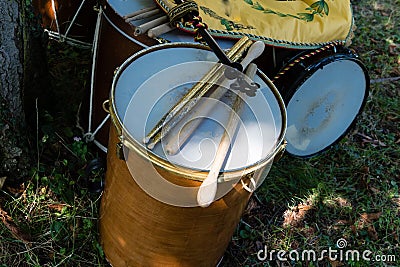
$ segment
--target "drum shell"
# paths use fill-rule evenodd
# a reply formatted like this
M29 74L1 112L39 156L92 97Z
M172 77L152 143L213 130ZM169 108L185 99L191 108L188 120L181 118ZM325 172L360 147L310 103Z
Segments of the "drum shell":
M135 182L128 169L125 161L118 159L115 151L109 151L107 158L107 167L106 184L101 203L100 230L101 241L105 254L112 265L117 266L215 266L223 255L230 241L236 227L251 195L250 193L243 189L239 182L227 195L215 202L209 208L193 207L181 207L171 206L154 199L143 191ZM201 182L189 179L176 173L169 172L159 167L155 167L163 177L180 185L199 187ZM110 132L109 147L116 147L118 141L116 128L112 126ZM146 160L137 153L130 153L129 158L139 166ZM144 167L142 175L146 175L147 171Z
M56 14L54 14L51 0L33 0L32 2L34 9L37 14L40 14L43 27L54 32L58 32L56 20L56 16L59 27L60 33L65 34L71 22L76 14L77 14L74 24L72 25L68 34L68 37L84 42L91 43L94 35L97 13L94 9L97 3L97 0L86 0L78 14L77 12L82 1L62 0L54 0L54 5L56 10Z
M119 69L115 76L110 98L110 112L113 124L110 128L107 162L106 184L102 199L100 221L100 230L101 242L106 255L111 264L117 266L215 266L221 258L229 243L244 210L251 195L238 180L242 179L244 183L249 184L249 180L253 179L256 185L261 183L271 166L275 155L279 152L282 144L286 125L286 115L283 102L276 88L270 88L279 106L281 121L275 149L269 154L256 163L245 167L224 172L223 177L218 184L218 191L228 192L205 209L197 206L185 207L170 205L154 198L143 190L137 182L139 177L153 178L155 174L153 168L166 180L176 185L186 187L199 188L202 182L208 175L207 171L176 165L149 151L138 141L133 139L128 130L124 128L122 120L118 114L114 96L117 80L131 62L150 51L178 46L207 50L202 46L191 44L173 44L155 47L136 54L126 61ZM125 161L120 159L116 152L122 143L125 147ZM134 171L128 169L134 164ZM149 160L152 165L149 169ZM266 77L261 76L265 82Z

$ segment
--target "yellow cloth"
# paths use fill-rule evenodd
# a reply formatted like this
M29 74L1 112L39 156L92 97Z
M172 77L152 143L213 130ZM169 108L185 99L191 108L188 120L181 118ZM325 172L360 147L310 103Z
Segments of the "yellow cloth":
M194 0L198 5L199 12L202 19L208 26L211 32L215 37L234 38L239 38L246 35L253 39L262 40L269 44L278 46L299 48L318 47L333 42L345 42L349 41L352 31L353 21L350 0L294 0L290 1L264 0L252 1L254 0ZM167 13L174 4L174 0L155 0ZM180 23L179 27L187 31L193 30Z

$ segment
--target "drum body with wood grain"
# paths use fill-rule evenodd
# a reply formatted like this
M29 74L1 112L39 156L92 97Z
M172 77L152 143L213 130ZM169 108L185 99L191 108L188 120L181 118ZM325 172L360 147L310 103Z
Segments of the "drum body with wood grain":
M218 188L215 200L211 205L205 208L199 206L196 200L196 195L202 182L207 176L215 152L211 143L219 141L221 130L218 125L213 124L214 118L202 122L195 134L183 147L177 155L171 156L164 152L162 142L150 151L142 142L144 132L157 123L157 118L168 110L178 99L187 86L181 81L190 81L195 77L201 77L206 68L197 68L198 64L215 64L218 58L204 46L185 43L176 43L156 46L138 52L124 62L115 75L110 98L110 112L113 124L110 128L107 163L106 184L101 203L100 226L101 243L107 258L113 266L216 266L224 253L252 193L244 188L251 183L256 187L260 185L267 175L274 158L280 151L285 131L286 120L284 103L275 87L271 87L266 76L259 71L254 80L262 87L254 99L249 97L249 107L255 103L253 108L245 108L242 115L243 121L232 144L231 151L218 179ZM223 116L225 104L212 116ZM115 153L123 147L125 161L118 157L121 153ZM171 84L177 84L176 90L170 90ZM257 107L261 99L265 106ZM257 111L265 115L258 116ZM202 149L202 154L196 148Z

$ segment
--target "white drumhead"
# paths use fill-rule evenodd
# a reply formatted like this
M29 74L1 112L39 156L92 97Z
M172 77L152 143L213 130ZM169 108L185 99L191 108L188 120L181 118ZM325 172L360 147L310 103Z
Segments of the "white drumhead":
M157 6L153 0L137 0L133 1L125 0L106 0L109 4L114 10L114 11L122 17L126 16L132 13L141 9ZM162 38L168 41L173 42L194 42L194 36L190 34L186 34L179 30L174 30L164 34L160 36ZM231 48L234 43L234 41L227 40L223 40L219 39L218 42L221 48L226 49ZM137 26L147 22L157 17L157 16L150 18L127 22L134 26ZM158 16L165 15L161 13Z
M360 111L366 94L367 82L364 71L357 62L347 59L340 59L323 66L316 71L299 87L290 100L287 106L288 125L286 134L287 144L286 150L291 154L302 157L306 156L310 156L327 148L342 136L347 130L354 120L356 116Z
M123 70L114 82L114 97L116 111L128 135L144 148L142 141L146 135L180 98L187 91L211 69L217 60L212 52L194 47L170 47L160 46L140 52L129 59L122 65ZM261 86L254 97L245 97L246 103L240 116L241 120L238 130L232 141L232 146L222 171L231 171L245 168L267 159L275 149L284 131L282 108L278 99L261 77L257 75L253 80ZM163 142L160 143L150 152L173 164L187 168L204 171L209 170L210 166L214 159L217 148L227 122L231 109L228 98L224 98L225 103L220 101L210 116L204 119L195 132L181 148L180 152L175 155L168 155L165 151Z

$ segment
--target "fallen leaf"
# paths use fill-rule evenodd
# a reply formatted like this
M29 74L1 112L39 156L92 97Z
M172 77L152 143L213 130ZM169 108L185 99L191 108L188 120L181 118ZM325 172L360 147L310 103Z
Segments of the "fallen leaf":
M349 225L352 223L350 221L346 220L339 220L335 223L338 225Z
M56 210L61 212L63 208L68 206L70 205L64 204L50 204L47 206L51 209Z
M367 222L371 222L375 220L379 219L380 215L381 217L382 212L377 212L379 213L365 213L361 214L361 218Z
M339 261L333 261L329 259L332 267L335 267L344 266L344 263L343 263Z
M305 217L309 210L313 209L312 205L304 204L303 203L289 210L285 211L284 215L283 213L284 219L283 226L290 226L297 227L301 225L302 224Z
M31 241L31 236L23 231L16 225L11 217L0 207L0 218L3 223L10 231L16 238L22 241L27 243Z
M370 143L373 147L381 146L383 147L387 147L387 145L381 141L380 141L376 139L374 139L371 137L361 133L357 133L358 136L362 137L362 144L366 143Z
M17 187L6 186L6 189L15 196L22 194L25 190L25 186L23 183Z
M381 191L373 187L369 187L369 188L373 193L377 194L381 192Z

